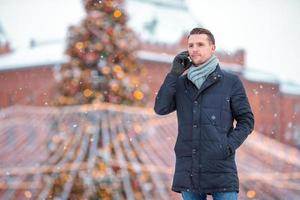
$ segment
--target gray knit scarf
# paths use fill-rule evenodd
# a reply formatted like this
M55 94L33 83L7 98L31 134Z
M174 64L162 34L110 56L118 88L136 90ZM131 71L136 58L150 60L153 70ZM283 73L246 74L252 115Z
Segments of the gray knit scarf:
M218 58L214 55L212 55L206 62L202 64L197 66L193 65L188 69L187 74L187 78L195 84L198 89L200 89L201 86L208 76L216 69L217 65L219 62Z

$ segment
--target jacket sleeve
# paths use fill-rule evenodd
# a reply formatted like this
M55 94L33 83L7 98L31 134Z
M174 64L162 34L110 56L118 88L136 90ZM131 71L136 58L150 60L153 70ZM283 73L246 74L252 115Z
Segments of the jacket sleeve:
M240 79L238 77L238 79L233 85L231 96L231 106L233 117L236 121L236 126L229 135L228 138L228 142L229 148L231 151L235 151L245 140L249 134L253 131L254 125L254 116L251 109L245 90L243 85Z
M175 98L176 88L176 83L178 78L174 75L170 73L168 73L162 85L161 86L155 99L155 103L154 108L155 113L159 114L160 115L165 115L170 113L176 110L176 102Z

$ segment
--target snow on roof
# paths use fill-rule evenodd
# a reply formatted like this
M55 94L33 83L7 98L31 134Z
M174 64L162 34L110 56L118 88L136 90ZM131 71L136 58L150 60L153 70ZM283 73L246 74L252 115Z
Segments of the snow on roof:
M171 7L184 10L187 10L187 6L186 5L185 0L134 0L135 1L143 2L151 4L159 5L160 6L164 6L169 8ZM128 0L128 1L132 1L132 0Z
M57 43L49 45L49 44L41 46L37 46L33 48L25 49L20 49L20 50L6 55L0 56L0 70L6 70L22 68L31 67L50 65L60 64L68 61L68 56L64 54L65 46L63 42L59 42L61 43ZM148 60L156 62L171 63L174 57L174 55L163 53L158 53L142 50L137 51L137 57L143 60Z
M280 90L282 93L294 95L300 95L300 85L298 84L293 83L289 82L282 82L280 85Z
M137 52L138 58L142 59L143 60L147 60L157 62L167 63L171 63L174 57L174 55L163 53L150 52L150 51L141 50Z
M229 63L231 64L220 62L220 65L222 69L231 71L236 72L241 72L244 67L238 64L235 64L231 63L233 64Z
M138 58L145 60L156 62L167 63L171 63L173 60L175 55L174 54L160 53L152 52L144 50L141 50L137 52ZM231 71L236 72L241 72L243 68L241 65L235 64L230 64L221 62L220 64L222 68L222 69Z
M250 69L247 67L246 66L244 72L243 70L243 75L245 79L256 82L261 82L273 84L278 84L279 82L279 81L278 77L272 74L255 69Z
M62 63L67 61L67 57L64 53L65 46L63 42L53 44L49 45L39 46L33 48L25 49L21 49L15 52L8 54L0 56L0 71L3 70L7 70L19 68L33 67L38 66L42 66Z
M184 34L188 32L193 28L200 25L195 18L190 14L186 6L185 1L170 1L138 0L130 0L126 2L126 10L129 17L128 26L132 28L142 40L150 42L156 42L172 44L177 42L181 39Z

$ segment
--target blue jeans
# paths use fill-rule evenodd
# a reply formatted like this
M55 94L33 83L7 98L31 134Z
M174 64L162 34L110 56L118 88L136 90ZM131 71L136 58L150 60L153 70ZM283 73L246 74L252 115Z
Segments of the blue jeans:
M213 192L212 194L213 200L237 200L238 195L237 192ZM186 192L182 191L182 196L184 200L206 200L207 195L208 194L204 193Z

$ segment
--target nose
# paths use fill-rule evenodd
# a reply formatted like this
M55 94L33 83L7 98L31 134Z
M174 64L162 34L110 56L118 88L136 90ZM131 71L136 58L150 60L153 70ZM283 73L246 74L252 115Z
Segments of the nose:
M198 47L194 46L193 46L191 50L193 52L197 52L198 51Z
M192 49L192 54L197 54L198 52L198 50L196 49Z

